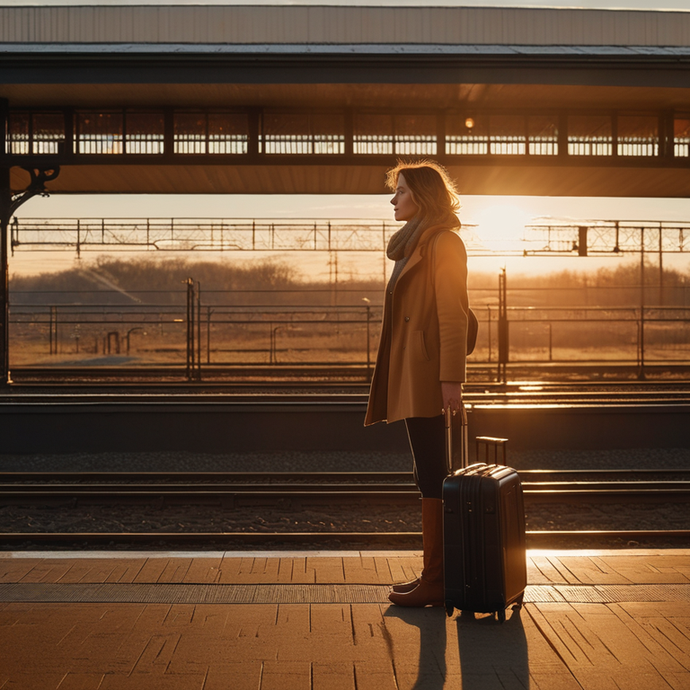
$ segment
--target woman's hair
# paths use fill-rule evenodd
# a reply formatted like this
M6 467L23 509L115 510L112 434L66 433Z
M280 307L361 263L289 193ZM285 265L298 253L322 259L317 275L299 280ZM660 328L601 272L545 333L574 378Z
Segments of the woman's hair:
M397 187L398 177L402 173L416 203L420 208L421 216L438 217L457 213L460 207L455 186L444 167L432 160L421 160L413 162L407 162L399 161L397 165L388 171L386 177L386 186L393 192Z

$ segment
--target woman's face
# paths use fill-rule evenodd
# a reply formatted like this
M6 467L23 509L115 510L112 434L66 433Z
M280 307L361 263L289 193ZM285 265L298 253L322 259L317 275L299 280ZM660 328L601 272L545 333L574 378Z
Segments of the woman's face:
M407 221L413 218L419 212L419 208L415 202L411 191L405 181L402 172L398 177L395 194L390 203L394 206L394 216L396 221Z

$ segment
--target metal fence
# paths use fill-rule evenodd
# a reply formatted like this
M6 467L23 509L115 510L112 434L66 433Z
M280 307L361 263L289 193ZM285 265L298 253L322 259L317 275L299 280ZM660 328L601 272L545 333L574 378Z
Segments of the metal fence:
M294 290L288 299L282 293L281 304L271 303L275 293L246 291L229 303L222 292L201 291L198 283L190 279L185 291L176 291L174 304L160 304L142 293L142 302L125 305L108 303L76 304L85 294L60 304L42 302L47 295L16 292L12 295L11 322L11 361L13 366L63 365L130 367L165 366L185 368L188 379L197 380L219 368L248 366L361 367L370 372L375 357L382 311L379 293L340 290L336 297L331 289ZM556 305L540 304L560 291L552 288L508 289L504 275L497 289L478 289L471 292L471 301L480 323L477 345L470 363L488 377L506 381L511 366L543 367L557 365L574 368L601 365L635 367L640 373L651 367L681 368L690 366L690 290L679 287L675 305L635 305L634 298L640 287L617 288L616 304L596 304L612 300L611 289L562 289L576 303Z

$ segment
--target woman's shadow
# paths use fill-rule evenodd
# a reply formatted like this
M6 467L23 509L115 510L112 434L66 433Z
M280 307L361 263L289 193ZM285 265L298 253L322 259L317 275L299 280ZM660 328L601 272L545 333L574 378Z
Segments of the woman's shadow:
M416 669L417 677L412 690L440 690L444 687L456 687L460 690L483 690L506 687L529 687L529 664L527 643L520 610L506 612L508 620L500 625L495 616L456 612L454 619L449 623L442 608L410 609L392 606L386 611L385 616L397 618L419 629L419 655ZM446 648L448 635L452 625L456 628L457 634L459 669ZM396 669L400 672L413 667L414 660L411 654L409 658L396 659ZM461 683L448 685L448 678L457 675L460 670Z
M447 672L446 665L446 653L447 639L446 616L443 608L407 608L395 606L389 606L384 615L391 618L398 618L406 623L419 629L419 653L416 668L417 678L411 690L439 690L444 687ZM405 648L404 653L395 659L396 673L413 674L415 662L412 650Z

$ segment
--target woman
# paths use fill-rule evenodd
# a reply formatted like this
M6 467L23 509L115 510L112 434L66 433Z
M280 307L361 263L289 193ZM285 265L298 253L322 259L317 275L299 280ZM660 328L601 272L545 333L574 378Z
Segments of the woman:
M444 409L449 408L455 414L462 406L462 383L465 379L468 319L467 260L465 247L457 232L460 226L456 213L459 205L453 184L442 167L431 161L400 163L387 174L387 185L394 193L392 200L396 220L408 222L389 240L387 256L396 262L385 295L382 332L364 425L405 420L413 457L418 486L422 495L422 519L424 566L421 577L411 582L394 586L389 598L393 603L404 606L441 606L444 602L443 567L443 520L442 483L448 472L445 445Z

